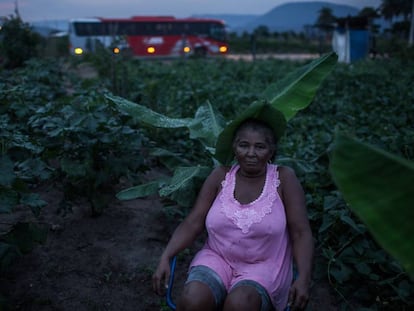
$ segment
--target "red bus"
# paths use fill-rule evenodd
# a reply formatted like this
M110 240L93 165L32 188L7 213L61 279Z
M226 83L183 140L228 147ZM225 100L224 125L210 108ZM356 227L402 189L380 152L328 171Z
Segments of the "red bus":
M223 55L227 53L228 47L226 40L226 28L223 21L214 19L186 18L175 18L171 16L135 16L131 18L100 18L74 19L69 22L70 53L77 55L95 51L99 46L112 49L115 54L127 49L134 56L141 57L178 57L194 55L205 56Z

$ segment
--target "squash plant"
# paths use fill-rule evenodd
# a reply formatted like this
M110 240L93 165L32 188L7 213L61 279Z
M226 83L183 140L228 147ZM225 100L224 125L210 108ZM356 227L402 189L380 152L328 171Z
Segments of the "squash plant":
M61 71L62 65L56 60L32 60L26 62L26 67L0 73L0 214L12 214L17 207L30 209L35 217L39 216L42 210L47 204L36 192L36 187L47 182L61 188L64 195L59 211L63 213L70 211L73 204L85 199L90 203L91 214L95 216L101 214L109 200L113 198L115 193L111 193L113 184L118 184L120 176L127 176L131 180L139 180L142 173L148 168L143 155L146 138L141 129L129 123L130 117L118 109L114 103L105 99L103 95L104 89L89 81L87 85L78 79L73 79L73 93L67 94L70 75ZM30 223L0 223L0 268L4 269L20 254L27 252L37 243L43 241L47 230L34 221Z
M147 170L148 166L142 153L146 151L143 147L147 139L140 129L129 123L130 117L118 109L111 101L107 101L101 93L91 87L87 92L80 92L69 98L64 98L58 102L48 103L38 110L36 114L29 119L28 123L34 134L45 149L44 156L56 162L55 175L62 182L64 197L60 207L63 212L70 211L73 203L80 198L85 198L90 205L92 216L99 216L113 196L111 192L113 184L118 183L118 179L122 176L127 176L137 180L139 174Z

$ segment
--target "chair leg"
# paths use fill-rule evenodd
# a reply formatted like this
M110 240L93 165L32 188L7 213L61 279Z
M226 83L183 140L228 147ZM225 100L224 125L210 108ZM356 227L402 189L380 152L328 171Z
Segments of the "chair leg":
M174 277L176 265L176 261L177 259L175 255L171 260L170 265L171 269L166 296L167 305L173 310L176 310L176 305L173 300L172 297L172 292L174 281Z

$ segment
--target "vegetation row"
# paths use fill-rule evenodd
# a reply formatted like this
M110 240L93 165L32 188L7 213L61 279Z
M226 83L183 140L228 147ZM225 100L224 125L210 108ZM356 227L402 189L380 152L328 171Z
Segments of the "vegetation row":
M184 128L169 130L147 126L123 110L110 97L117 95L173 118L192 118L200 107L208 103L228 121L253 101L270 84L278 81L303 64L299 62L271 60L248 62L221 59L207 60L181 60L165 62L147 62L117 57L103 52L80 59L32 59L23 63L23 67L0 70L0 214L10 214L19 209L29 209L34 217L30 220L18 223L1 223L0 242L0 275L8 269L15 258L29 251L39 242L43 241L48 229L36 220L48 204L38 194L39 187L46 185L60 187L64 195L57 212L70 213L73 205L81 200L89 202L91 216L98 217L115 197L121 184L138 185L144 182L148 170L163 170L172 175L174 168L196 165L209 167L212 158L207 154L200 140L190 139L188 131ZM414 284L400 264L378 245L365 226L353 214L335 185L329 172L330 155L335 132L339 130L409 160L414 160L414 125L413 61L408 59L386 58L363 61L349 65L339 64L321 86L312 104L289 121L287 133L279 145L277 163L290 165L295 169L307 193L307 204L318 251L315 267L315 283L327 281L346 310L355 306L372 310L407 310L414 305ZM202 179L197 182L185 185L178 191L171 191L162 197L167 213L186 215ZM97 71L97 78L83 79L78 75L86 65Z

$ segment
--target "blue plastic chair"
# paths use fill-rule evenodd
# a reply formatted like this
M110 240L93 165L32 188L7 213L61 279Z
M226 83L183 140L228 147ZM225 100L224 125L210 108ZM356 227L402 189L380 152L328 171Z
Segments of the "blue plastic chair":
M170 264L171 269L166 296L166 300L167 304L171 309L172 310L176 310L176 305L173 300L172 295L172 291L174 282L174 278L176 266L176 262L177 260L176 256L174 256L171 261ZM288 306L283 310L286 311L291 311L290 306Z

